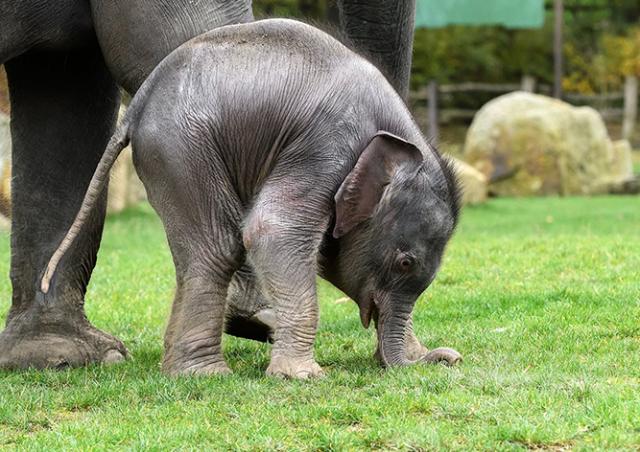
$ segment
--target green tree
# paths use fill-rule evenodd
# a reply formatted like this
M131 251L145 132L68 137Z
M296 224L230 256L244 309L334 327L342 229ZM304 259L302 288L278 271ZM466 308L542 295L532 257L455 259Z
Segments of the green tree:
M328 8L328 0L254 0L254 11L257 17L294 17L319 20L323 20L326 16Z
M544 28L532 30L510 30L500 27L452 26L440 29L421 29L416 31L412 83L414 88L423 85L432 79L445 83L469 81L498 82L517 82L523 74L535 76L540 83L552 84L553 0L546 0L547 13ZM592 92L619 88L621 76L637 63L638 47L633 45L633 24L640 22L640 0L565 0L564 30L566 64L564 85L570 91Z

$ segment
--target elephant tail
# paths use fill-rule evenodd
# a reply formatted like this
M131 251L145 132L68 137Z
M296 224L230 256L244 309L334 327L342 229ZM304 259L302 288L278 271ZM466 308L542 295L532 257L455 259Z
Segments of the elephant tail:
M85 195L81 206L70 228L50 259L41 280L40 288L43 294L47 294L49 290L51 281L58 265L60 261L76 239L105 187L108 180L109 172L120 153L128 144L130 140L130 124L131 115L126 114L122 123L111 138L98 164Z

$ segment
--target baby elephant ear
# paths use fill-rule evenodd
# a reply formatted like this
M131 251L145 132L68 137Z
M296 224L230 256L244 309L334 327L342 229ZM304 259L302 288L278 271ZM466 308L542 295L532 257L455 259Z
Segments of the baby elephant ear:
M368 144L361 154L355 166L342 183L335 197L336 221L333 233L334 238L338 238L346 234L363 221L370 218L382 196L385 186L388 185L396 171L403 165L407 164L416 169L422 164L423 157L420 151L416 146L401 138L385 131L379 131Z

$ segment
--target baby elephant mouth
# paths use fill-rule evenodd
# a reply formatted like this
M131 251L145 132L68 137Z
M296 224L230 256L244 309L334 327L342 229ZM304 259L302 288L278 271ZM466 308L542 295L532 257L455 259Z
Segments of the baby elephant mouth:
M387 292L373 290L371 291L363 291L365 295L358 300L362 325L367 329L373 318L377 330L379 359L384 367L408 365L420 362L431 363L441 363L452 366L462 361L462 356L457 351L447 348L438 348L418 357L408 358L406 354L405 339L407 323L411 315L411 305L410 300L395 298L396 304L394 306L392 298Z
M377 322L379 311L378 306L374 292L369 292L358 305L359 306L361 323L365 329L368 329L372 318Z

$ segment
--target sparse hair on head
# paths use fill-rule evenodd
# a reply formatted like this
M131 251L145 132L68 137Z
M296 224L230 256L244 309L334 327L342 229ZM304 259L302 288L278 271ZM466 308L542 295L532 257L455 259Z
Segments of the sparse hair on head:
M462 190L459 181L456 167L452 158L440 156L440 161L444 176L447 182L449 198L449 203L452 210L454 221L454 225L457 225L461 208L462 198Z
M451 210L454 223L454 227L457 225L460 214L462 199L462 191L457 172L456 166L454 161L451 157L444 156L440 153L433 139L428 139L428 145L432 150L439 164L447 186L447 199L445 199Z

